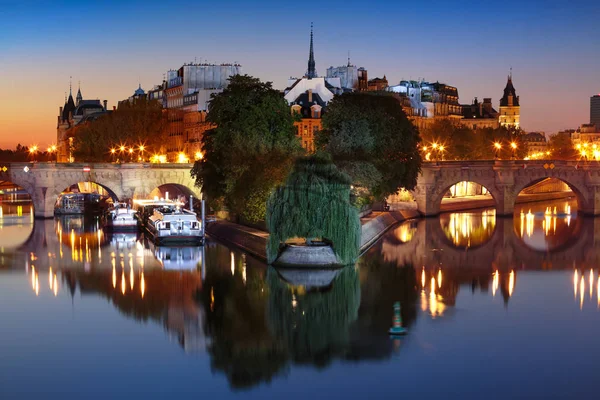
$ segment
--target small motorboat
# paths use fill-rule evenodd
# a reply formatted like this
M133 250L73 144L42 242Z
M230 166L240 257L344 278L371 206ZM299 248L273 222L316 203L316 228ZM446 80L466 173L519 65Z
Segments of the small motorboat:
M140 222L136 215L137 211L132 209L127 203L117 202L105 213L103 223L104 227L112 231L137 231L140 226Z

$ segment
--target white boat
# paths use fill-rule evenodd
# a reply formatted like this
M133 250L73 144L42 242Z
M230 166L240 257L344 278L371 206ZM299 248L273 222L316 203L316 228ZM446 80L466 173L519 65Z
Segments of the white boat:
M196 213L182 208L178 205L169 204L154 209L153 215L149 217L145 225L148 232L155 243L203 243L204 239L204 231L201 223L198 219Z
M112 207L106 212L104 220L104 226L108 229L114 231L131 231L138 230L140 225L139 219L137 217L137 211L132 209L127 203L115 203L113 207Z

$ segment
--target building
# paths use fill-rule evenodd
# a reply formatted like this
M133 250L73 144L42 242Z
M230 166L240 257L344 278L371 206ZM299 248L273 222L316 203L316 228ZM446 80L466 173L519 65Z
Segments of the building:
M118 107L120 107L122 103L127 102L131 104L141 99L146 100L147 98L146 92L141 88L141 84L139 84L137 89L134 92L128 99L124 100L118 102Z
M571 138L574 146L577 147L583 146L587 146L588 143L596 146L600 145L600 126L593 124L583 124L571 134Z
M545 154L548 149L548 145L546 137L544 132L529 132L531 133L524 134L520 136L522 142L527 148L527 153L528 157L533 158L537 158L541 157Z
M335 67L331 66L326 70L326 79L339 79L339 85L344 92L361 91L367 90L368 85L367 80L367 70L362 67L359 68L351 64L349 59L346 66Z
M460 120L461 124L475 130L477 129L488 128L494 129L499 127L498 113L492 106L491 98L485 98L480 103L476 97L472 103L473 104L461 105L462 109L462 119Z
M387 89L388 85L388 81L385 75L384 74L383 78L379 78L377 77L368 81L367 90L370 91L383 91Z
M327 106L334 96L346 92L356 90L360 87L362 81L358 79L359 73L364 70L364 76L366 80L366 70L357 68L349 63L346 67L328 68L326 77L319 77L316 72L313 39L313 27L311 23L310 43L308 67L305 75L301 78L290 78L287 86L283 93L285 99L290 106L290 111L300 116L301 120L294 123L302 145L308 152L315 152L314 140L317 132L322 128L321 119L326 110Z
M107 100L103 100L102 105L100 100L84 100L79 86L75 101L73 98L71 85L70 85L68 98L65 97L65 105L59 108L59 114L57 118L57 162L75 162L72 154L73 140L77 130L80 126L87 122L92 121L108 113L107 106Z
M499 122L501 126L509 128L520 129L520 109L519 96L516 95L516 92L512 82L512 73L511 71L507 81L503 96L500 101L499 116Z
M398 85L390 86L386 89L410 100L410 109L404 108L406 113L416 126L422 129L428 126L437 119L446 118L458 121L462 118L462 108L458 101L459 99L457 88L446 84L437 82L433 83L422 81L401 81ZM403 102L403 104L408 104L408 102Z
M236 63L234 64L185 64L177 70L171 70L167 72L167 76L163 91L163 103L166 109L168 122L167 160L172 161L185 161L195 158L200 149L201 134L208 128L205 121L209 102L212 94L221 92L227 85L229 77L241 74L242 66ZM203 115L186 116L187 113L203 113ZM160 89L152 91L158 96Z
M595 124L600 130L600 94L596 95L595 95L590 98L590 124Z

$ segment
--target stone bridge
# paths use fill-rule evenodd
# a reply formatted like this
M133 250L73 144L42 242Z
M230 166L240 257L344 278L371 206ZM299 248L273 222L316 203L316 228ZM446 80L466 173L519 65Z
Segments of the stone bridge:
M462 181L468 181L477 183L485 187L492 195L496 204L496 213L500 216L512 216L516 199L523 189L536 183L546 178L556 178L566 183L577 196L579 212L588 215L600 215L600 162L538 160L534 161L515 160L511 161L505 160L487 161L465 161L425 162L422 166L422 171L418 179L416 188L412 193L416 201L419 212L426 216L433 216L439 214L442 198L452 185Z
M175 187L190 194L199 195L190 174L191 164L161 164L139 163L116 164L108 163L89 164L81 163L65 164L59 163L9 163L0 166L0 181L9 181L27 191L32 199L36 218L48 218L53 216L55 202L62 191L74 184L81 182L94 182L106 189L115 200L145 198L155 189L167 185Z
M525 269L529 270L548 269L596 268L600 261L600 248L597 244L600 240L600 218L584 218L580 216L575 219L571 238L550 250L541 250L530 247L520 236L515 227L513 218L496 218L494 231L490 238L480 245L466 248L454 245L443 230L438 219L429 218L409 221L403 224L410 224L410 235L402 235L402 226L395 227L392 235L388 234L369 251L381 251L386 261L392 261L400 265L411 264L417 267L433 268L444 267L455 267L467 269L486 269L492 266L498 269Z

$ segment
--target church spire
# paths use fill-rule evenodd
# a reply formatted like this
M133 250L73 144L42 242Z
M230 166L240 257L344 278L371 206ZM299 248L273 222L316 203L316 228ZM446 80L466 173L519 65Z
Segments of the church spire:
M308 63L308 67L306 75L307 78L316 78L317 74L315 66L314 52L313 47L313 24L311 23L310 45L309 58Z
M76 105L79 106L83 99L82 96L80 88L80 80L78 83L78 91L76 97Z

